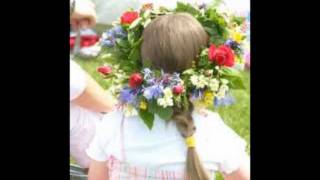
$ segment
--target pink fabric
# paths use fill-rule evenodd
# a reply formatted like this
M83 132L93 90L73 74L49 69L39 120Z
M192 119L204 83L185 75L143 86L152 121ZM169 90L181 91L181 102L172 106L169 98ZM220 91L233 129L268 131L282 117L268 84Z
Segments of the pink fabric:
M70 153L72 156L80 166L84 168L88 168L90 160L85 151L89 146L89 144L94 136L95 131L95 127L94 123L89 123L85 126L82 126L78 127L78 131L72 135L72 136L70 139Z
M187 180L187 179L184 172L172 171L167 171L163 170L153 169L142 167L130 166L129 164L125 163L124 163L126 159L124 148L125 143L123 134L124 128L125 119L123 115L122 119L121 126L121 148L120 146L122 153L122 161L119 160L113 156L108 157L107 163L109 180L110 179L115 180ZM213 180L215 178L213 170L209 172Z
M70 130L70 153L72 157L76 160L77 164L81 166L83 168L87 168L89 167L90 159L87 155L85 150L87 149L95 134L96 128L96 124L99 120L101 118L100 114L93 112L90 111L80 107L71 105L73 106L70 106L70 118L71 122L70 123L72 127Z
M154 179L161 180L185 180L183 172L166 171L162 170L158 170L150 169L139 167L131 166L127 164L121 162L114 157L112 156L108 159L107 163L109 179L116 180L144 180L151 179L156 180Z
M245 66L248 71L250 68L250 52L249 51L245 53Z

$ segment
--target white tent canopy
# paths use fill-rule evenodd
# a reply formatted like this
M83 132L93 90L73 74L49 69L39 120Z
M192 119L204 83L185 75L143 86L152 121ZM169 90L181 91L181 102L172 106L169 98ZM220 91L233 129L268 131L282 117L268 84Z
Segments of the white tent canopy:
M91 1L95 3L98 17L97 19L98 23L105 24L109 24L118 19L121 14L129 8L137 9L141 7L142 4L148 3L152 3L156 6L164 6L168 8L175 8L177 0L93 0ZM250 11L250 0L224 0L224 6L223 4L224 9L226 7L232 11L239 12L246 12ZM210 3L214 1L215 0L179 0L182 2L187 2L192 4L205 2L206 3Z

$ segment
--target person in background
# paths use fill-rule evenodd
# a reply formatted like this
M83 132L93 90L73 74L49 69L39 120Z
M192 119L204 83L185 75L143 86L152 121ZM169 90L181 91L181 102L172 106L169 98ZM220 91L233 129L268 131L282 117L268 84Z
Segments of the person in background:
M70 22L73 29L82 28L87 28L95 26L97 17L95 9L95 4L88 0L70 0Z
M89 159L86 154L85 151L94 135L96 123L99 121L103 114L112 111L115 103L111 97L101 86L74 61L70 59L70 151L71 155L82 168L89 168ZM70 1L70 21L72 28L76 29L79 28L88 28L94 26L96 22L96 16L93 3L86 0L79 0L75 1Z

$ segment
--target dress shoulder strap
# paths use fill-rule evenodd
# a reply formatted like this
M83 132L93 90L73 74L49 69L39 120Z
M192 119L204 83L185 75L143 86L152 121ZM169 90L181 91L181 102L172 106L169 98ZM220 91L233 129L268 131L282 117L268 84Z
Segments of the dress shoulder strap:
M126 162L125 149L125 144L124 140L125 142L124 135L124 126L125 118L124 113L122 116L120 130L120 139L121 137L120 142L121 140L120 144L121 148L120 146L121 153L121 157L122 155L121 160L122 162Z

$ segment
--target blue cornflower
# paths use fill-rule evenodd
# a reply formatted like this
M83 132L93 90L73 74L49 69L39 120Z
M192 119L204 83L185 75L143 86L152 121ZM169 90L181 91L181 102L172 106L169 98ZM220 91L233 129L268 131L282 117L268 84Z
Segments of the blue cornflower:
M232 104L234 104L235 100L234 99L231 95L230 93L226 93L225 97L220 99L219 100L216 96L214 99L214 105L215 107L224 106L228 106Z
M199 10L200 9L202 9L206 10L207 8L207 4L204 2L202 2L202 3L198 5Z
M121 26L117 26L117 27L112 28L106 31L102 37L103 37L102 41L101 42L102 45L111 48L109 47L114 47L116 43L116 38L123 38L127 36L127 35L123 29L122 30Z
M235 41L231 39L229 39L225 42L225 46L226 45L233 49L236 49L240 47L239 43L238 43Z
M147 99L149 100L158 98L162 96L163 87L159 85L155 85L148 87L144 89L143 96Z
M174 74L173 72L171 79L172 85L176 85L181 83L182 79L181 81L180 74L175 72Z
M128 88L125 88L121 90L119 99L121 99L119 100L123 103L135 104L136 100L136 95L135 95L133 90Z
M109 47L114 47L115 43L115 39L103 39L101 42L102 46L105 46L111 48Z
M151 86L155 84L156 83L156 79L154 78L149 78L151 79L147 79L146 82L147 84Z
M227 39L225 43L225 45L229 46L230 48L234 42L232 39Z
M242 48L239 43L231 39L228 39L225 43L225 45L229 46L230 48L238 52L242 53Z
M148 68L144 68L142 71L142 72L144 75L144 79L148 79L153 78L153 72Z
M106 33L108 39L115 39L116 34L115 33L114 29L109 29Z
M149 85L154 85L156 82L156 78L154 77L154 73L148 68L144 68L142 71L142 72L144 75L144 79L147 83Z
M191 93L191 100L196 100L202 98L203 92L203 90L201 89L193 89Z
M117 26L113 28L114 37L117 38L125 38L127 35L127 33L123 30L121 26Z
M114 47L116 42L115 35L115 33L113 29L110 29L102 35L102 39L101 42L102 46L105 46L111 48L109 47Z

